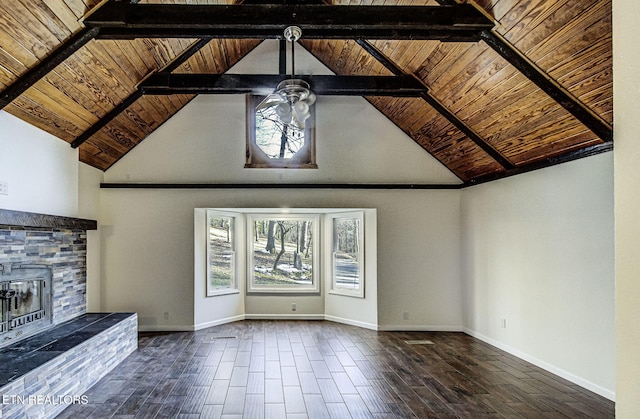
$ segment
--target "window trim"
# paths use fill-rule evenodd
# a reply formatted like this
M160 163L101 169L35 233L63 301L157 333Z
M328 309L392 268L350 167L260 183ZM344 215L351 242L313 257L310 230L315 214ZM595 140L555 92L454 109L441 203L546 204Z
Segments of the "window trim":
M340 295L364 299L365 297L365 239L365 226L364 211L359 210L357 211L348 211L336 213L329 213L325 215L330 232L329 238L330 242L328 248L330 251L328 256L330 265L331 286L328 292L330 294ZM335 240L334 221L337 219L358 219L360 227L358 233L359 247L358 251L359 271L359 287L354 290L339 286L337 282L335 258L337 244Z
M316 213L291 213L266 212L262 213L246 213L247 255L246 295L320 295L321 291L321 266L322 252L320 248L321 242L320 236L321 231L322 214ZM254 285L254 246L253 233L254 223L259 220L301 220L312 221L312 285L308 286L287 286L285 285L259 286Z
M205 230L206 238L206 297L213 297L232 294L236 294L240 293L238 277L238 262L237 241L238 219L240 214L212 209L206 209L206 216ZM210 236L209 231L211 218L231 218L233 221L233 226L230 231L232 235L232 253L231 264L232 280L229 287L211 287L211 272L210 265L211 255Z
M283 168L306 169L317 169L316 159L315 136L315 106L310 109L311 117L309 118L304 131L305 135L305 144L292 158L286 159L272 158L267 155L257 146L256 139L256 107L265 97L248 94L246 101L246 126L247 130L246 137L246 159L245 168Z

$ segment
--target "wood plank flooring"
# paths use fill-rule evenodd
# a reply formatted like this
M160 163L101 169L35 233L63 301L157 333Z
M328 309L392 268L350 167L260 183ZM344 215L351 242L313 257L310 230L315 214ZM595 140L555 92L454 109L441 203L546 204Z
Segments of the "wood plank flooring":
M90 404L69 406L58 418L242 418L255 419L340 418L605 418L614 416L614 403L515 357L462 333L408 332L377 332L325 321L243 321L192 332L140 334L139 349L86 393Z

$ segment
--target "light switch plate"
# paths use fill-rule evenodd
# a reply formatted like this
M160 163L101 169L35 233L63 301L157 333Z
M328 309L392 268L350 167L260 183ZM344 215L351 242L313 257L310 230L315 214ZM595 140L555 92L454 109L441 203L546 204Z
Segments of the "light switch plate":
M0 195L8 195L8 182L4 181L0 181Z

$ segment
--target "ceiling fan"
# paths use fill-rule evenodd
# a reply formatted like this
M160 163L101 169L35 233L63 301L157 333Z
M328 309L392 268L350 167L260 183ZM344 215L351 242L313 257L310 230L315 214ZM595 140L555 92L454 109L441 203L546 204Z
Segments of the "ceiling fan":
M267 96L267 97L255 107L258 112L271 108L275 108L275 112L279 120L284 124L299 130L305 130L305 122L310 116L310 107L316 102L316 96L306 81L296 78L295 73L295 68L294 47L295 43L301 36L302 32L301 28L294 26L288 26L284 32L284 38L291 43L291 55L292 59L291 74L290 78L284 80L278 84L275 91Z

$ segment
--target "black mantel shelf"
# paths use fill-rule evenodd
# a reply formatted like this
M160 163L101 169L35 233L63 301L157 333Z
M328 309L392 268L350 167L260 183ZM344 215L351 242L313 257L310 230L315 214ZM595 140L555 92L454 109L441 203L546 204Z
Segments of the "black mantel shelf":
M97 220L84 219L35 213L2 209L0 209L0 226L36 227L39 228L53 228L79 230L97 230Z

